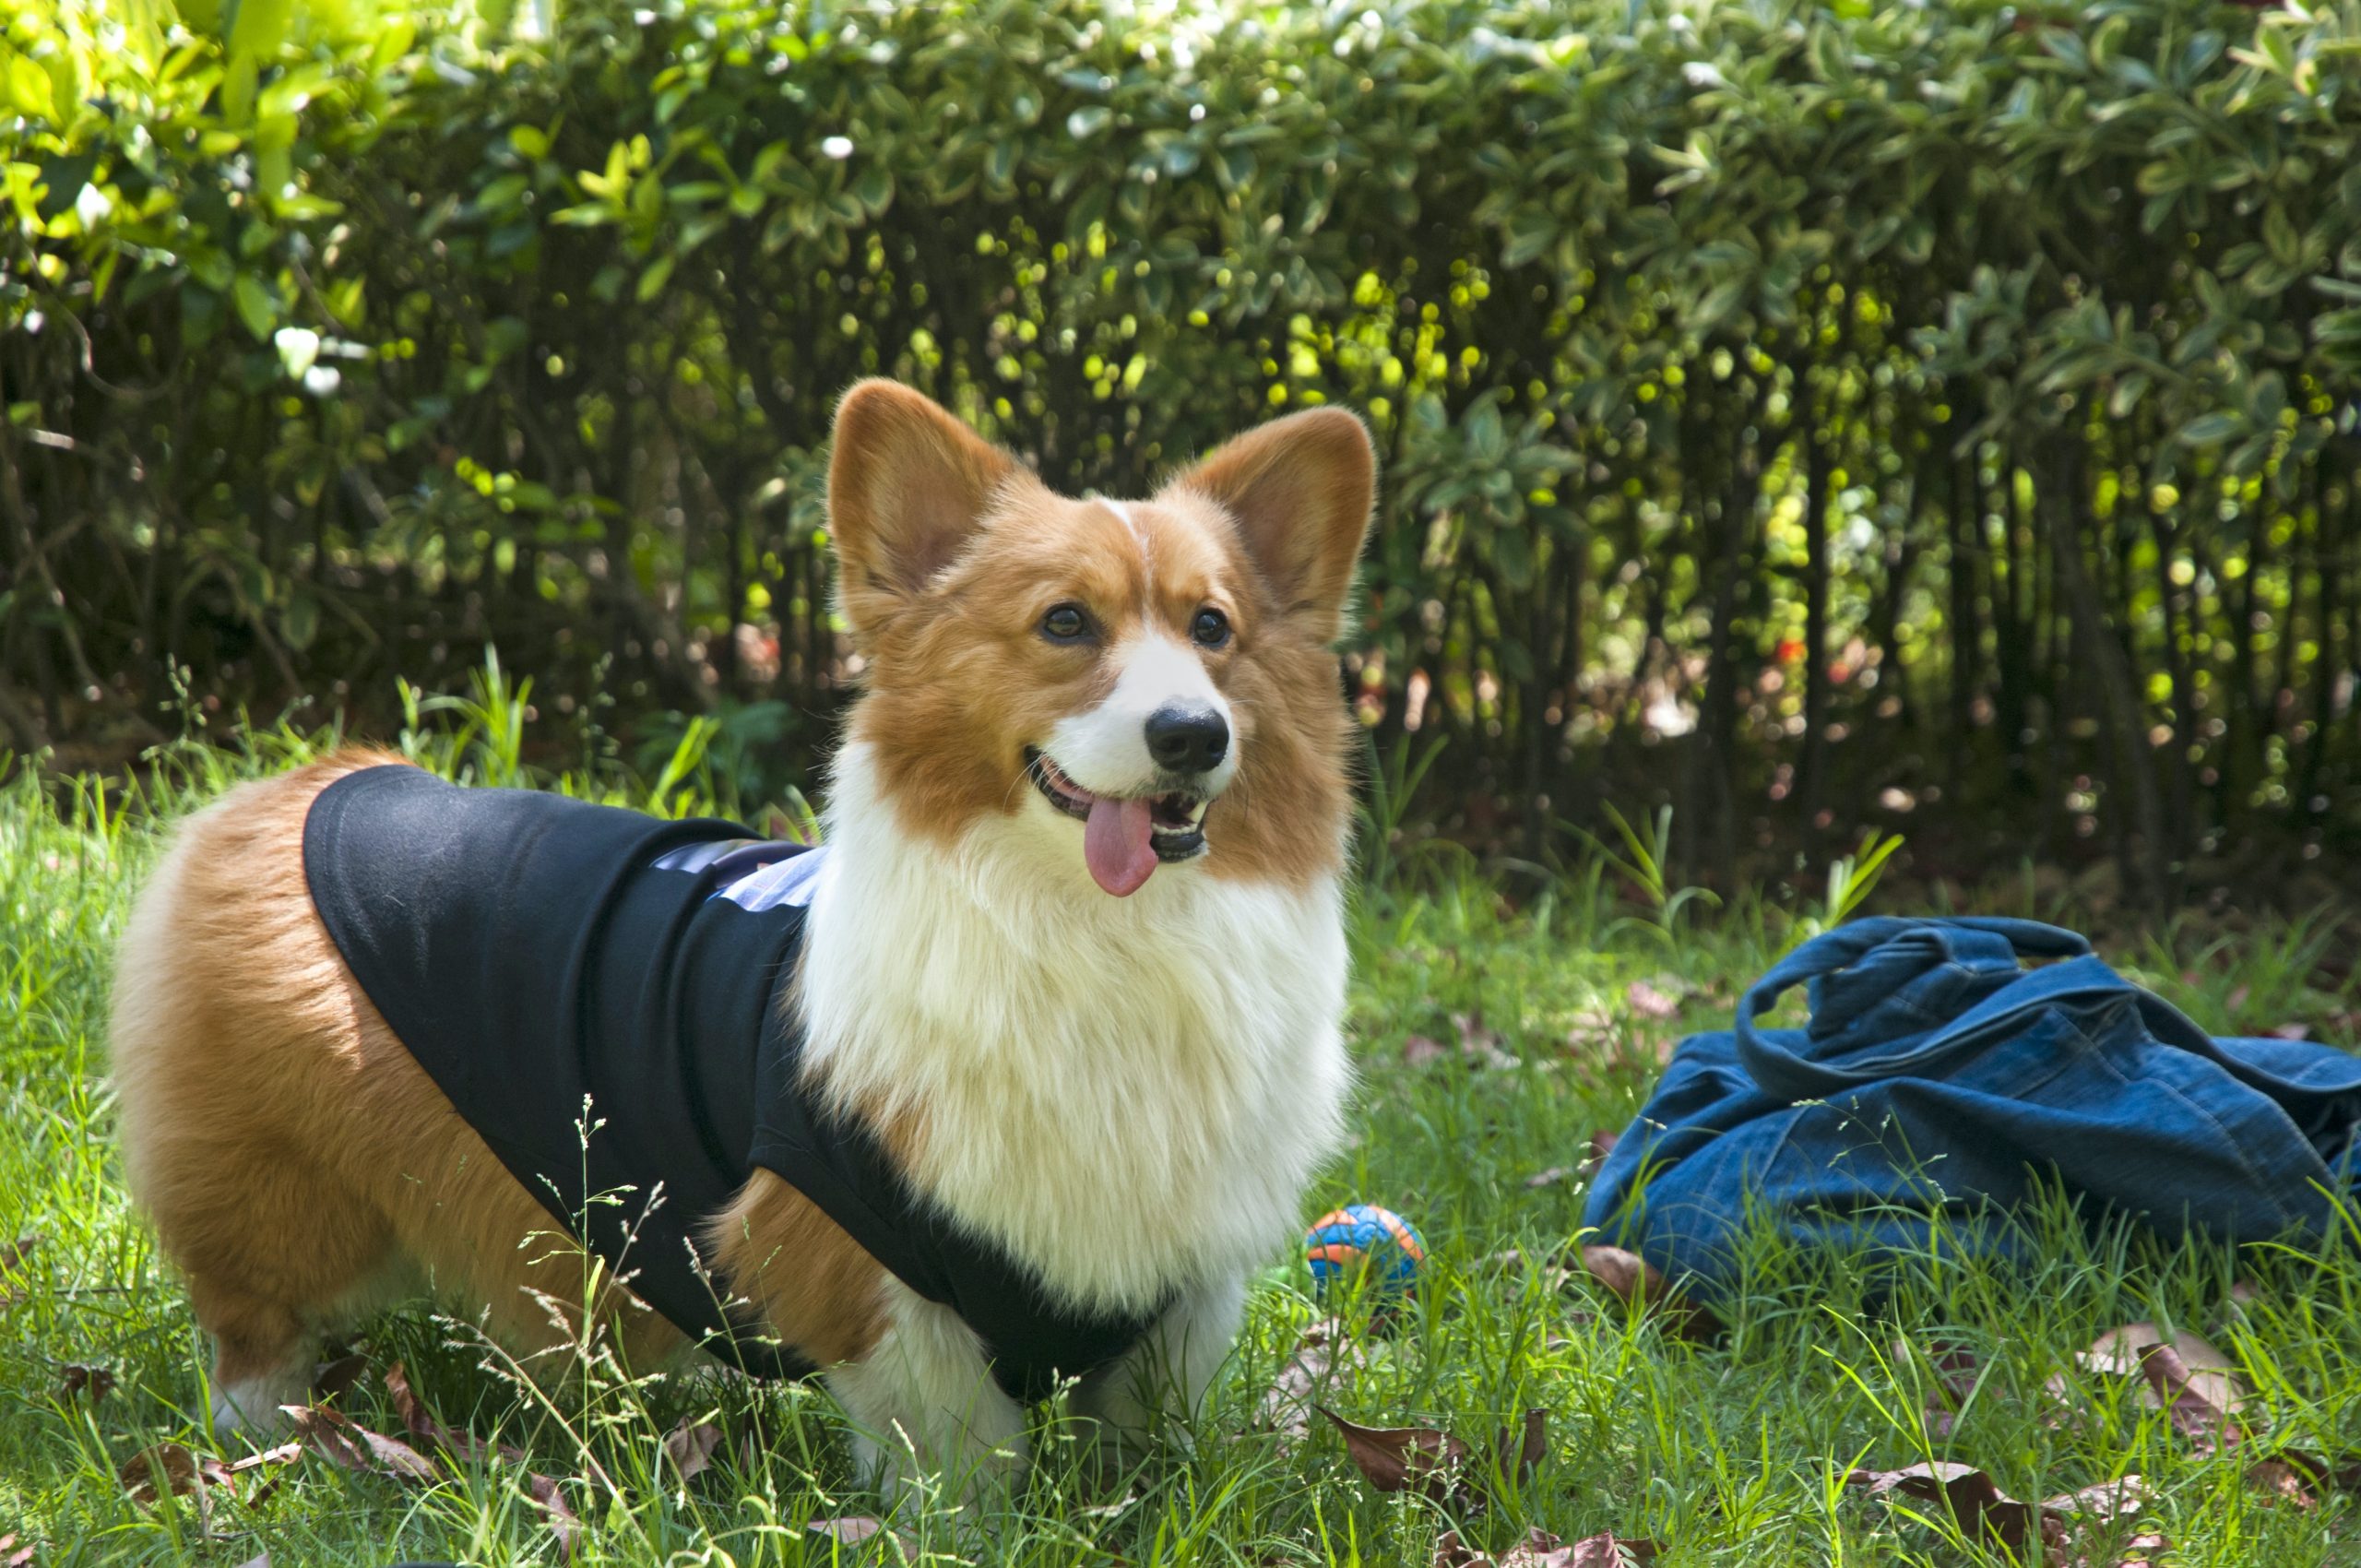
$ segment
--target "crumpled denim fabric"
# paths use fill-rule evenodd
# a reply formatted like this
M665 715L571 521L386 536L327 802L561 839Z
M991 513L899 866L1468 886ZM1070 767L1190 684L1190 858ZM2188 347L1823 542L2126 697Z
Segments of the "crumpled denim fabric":
M1970 1250L2011 1251L2023 1239L1988 1222L2062 1189L2087 1222L2132 1214L2164 1238L2249 1241L2328 1233L2355 1175L2355 1131L2361 1124L2361 1058L2320 1042L2211 1037L2171 1005L2115 973L2078 933L2020 919L1879 919L1854 921L1807 943L1757 982L1739 1004L1734 1030L1691 1036L1678 1047L1652 1099L1601 1165L1585 1205L1584 1225L1642 1255L1693 1294L1708 1301L1734 1286L1742 1233L1767 1225L1807 1247L1842 1247L1854 1255L1926 1251L1932 1214L1971 1222L1946 1228L1947 1239ZM1758 1020L1797 983L1809 984L1809 1022L1804 1028L1758 1028Z

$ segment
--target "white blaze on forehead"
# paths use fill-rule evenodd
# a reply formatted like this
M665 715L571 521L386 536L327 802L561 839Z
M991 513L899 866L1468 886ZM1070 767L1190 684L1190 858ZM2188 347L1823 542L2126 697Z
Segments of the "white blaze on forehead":
M1099 502L1114 514L1131 533L1141 552L1145 585L1152 597L1153 592L1153 555L1145 531L1127 503L1098 497Z
M1145 726L1150 716L1168 707L1192 713L1211 712L1230 725L1231 708L1193 648L1151 631L1133 637L1116 650L1119 674L1113 691L1095 707L1062 719L1052 731L1047 750L1059 767L1078 784L1095 793L1121 795L1144 790L1159 772L1146 749ZM1237 768L1237 748L1233 742L1221 764L1203 779L1205 791L1213 794L1226 786Z

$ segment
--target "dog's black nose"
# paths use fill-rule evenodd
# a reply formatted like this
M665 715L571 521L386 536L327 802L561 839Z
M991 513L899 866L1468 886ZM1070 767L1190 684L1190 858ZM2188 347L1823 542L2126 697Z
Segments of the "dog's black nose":
M1228 723L1213 710L1164 707L1151 715L1145 725L1147 748L1157 766L1169 772L1194 774L1208 772L1219 765L1227 754L1229 739Z

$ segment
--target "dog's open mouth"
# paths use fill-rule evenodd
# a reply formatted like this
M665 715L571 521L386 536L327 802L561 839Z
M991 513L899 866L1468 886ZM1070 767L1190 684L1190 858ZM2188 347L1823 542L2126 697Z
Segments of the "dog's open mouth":
M1097 795L1075 783L1039 748L1026 749L1026 770L1035 786L1056 810L1085 823L1085 860L1093 877L1105 891L1119 897L1128 896L1145 883L1158 863L1185 861L1205 850L1203 821L1210 802L1205 797L1186 790L1128 798Z

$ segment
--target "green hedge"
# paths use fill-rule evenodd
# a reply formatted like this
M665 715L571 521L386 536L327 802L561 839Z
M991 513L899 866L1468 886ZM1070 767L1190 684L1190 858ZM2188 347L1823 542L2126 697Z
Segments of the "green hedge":
M0 707L21 744L177 692L267 703L307 688L365 704L501 646L555 708L706 711L816 744L847 671L826 609L820 449L831 399L856 374L884 371L930 388L1072 489L1136 490L1167 464L1275 410L1338 399L1370 414L1389 469L1352 688L1382 745L1452 737L1434 778L1466 834L1495 840L1656 790L1702 867L1890 816L1962 858L2110 846L2145 885L2252 843L2349 857L2361 832L2361 2L2256 13L2206 4L1687 6L1655 0L1336 6L1011 5L560 5L407 19L254 0L185 26L99 18L71 0L9 21L0 136L14 220L0 255L7 557Z

